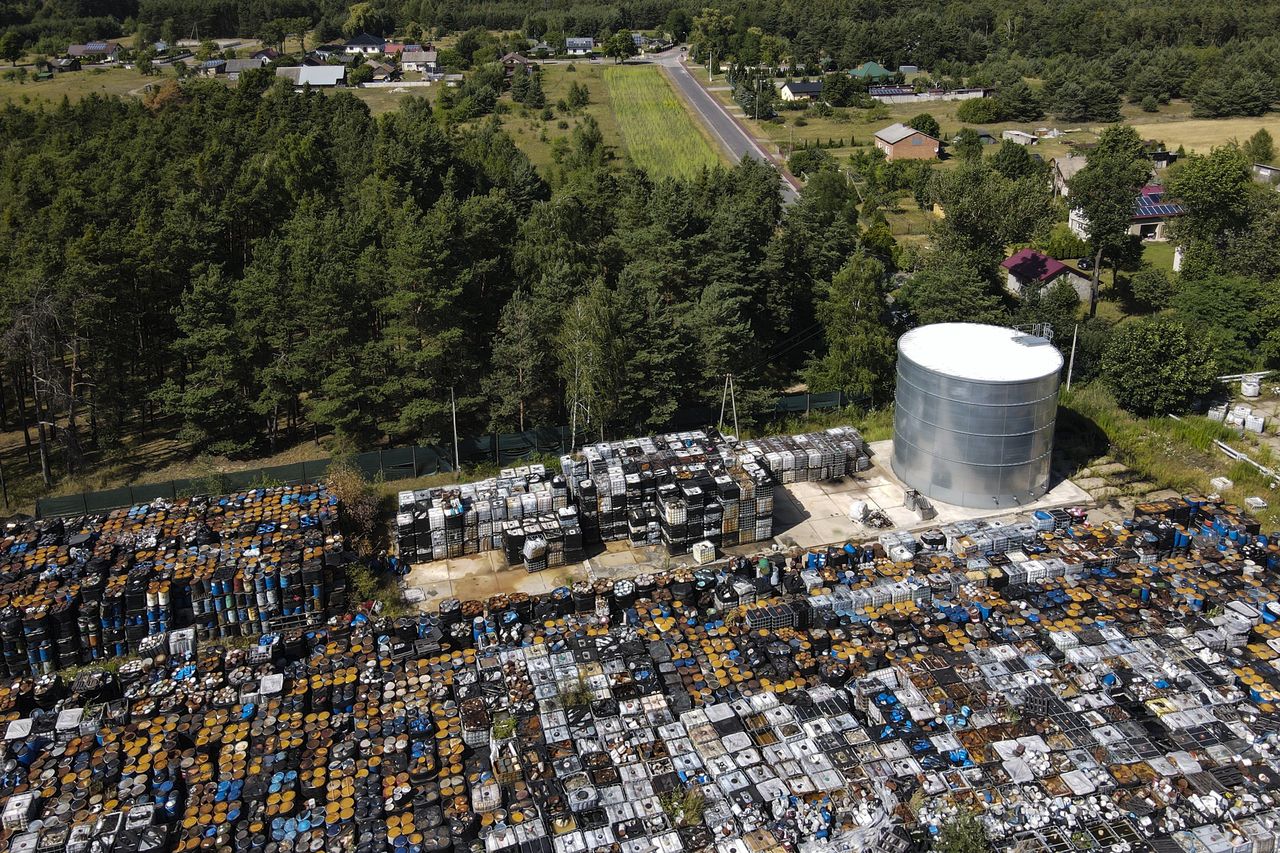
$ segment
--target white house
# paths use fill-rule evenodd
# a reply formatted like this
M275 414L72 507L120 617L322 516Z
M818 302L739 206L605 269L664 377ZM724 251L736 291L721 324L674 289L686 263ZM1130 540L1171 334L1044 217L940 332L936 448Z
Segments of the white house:
M433 50L404 51L400 56L401 70L406 71L429 73L435 73L439 70L437 58L437 51Z
M1002 262L1001 266L1006 272L1006 289L1019 296L1025 291L1038 291L1051 286L1059 280L1066 281L1075 291L1080 301L1089 301L1091 294L1091 281L1076 270L1058 260L1026 247Z
M119 43L112 41L94 41L83 44L70 45L67 50L67 55L71 57L88 60L117 61L125 50Z
M1170 221L1186 212L1186 208L1182 204L1164 199L1164 188L1158 185L1146 185L1140 192L1134 203L1134 210L1127 233L1143 240L1159 242L1168 239L1167 226ZM1073 207L1069 213L1068 225L1072 232L1083 239L1088 239L1089 222L1086 216L1078 209Z
M357 54L370 55L383 53L387 42L381 38L364 32L347 41L343 46L346 54Z
M1079 155L1070 154L1062 157L1054 158L1051 162L1052 182L1055 196L1065 198L1069 196L1069 182L1087 163L1086 157Z
M820 79L816 81L787 81L779 86L779 94L782 100L786 101L813 100L818 100L822 94L823 83Z
M595 49L595 45L594 38L578 37L570 37L565 40L566 53L570 56L589 56Z

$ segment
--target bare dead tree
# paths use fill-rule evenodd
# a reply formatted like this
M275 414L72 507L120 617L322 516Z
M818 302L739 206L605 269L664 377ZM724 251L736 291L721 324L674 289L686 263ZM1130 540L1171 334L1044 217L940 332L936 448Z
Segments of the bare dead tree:
M72 475L79 469L82 459L78 422L81 396L89 387L82 370L82 339L64 320L66 314L56 295L47 287L39 287L17 313L2 340L5 349L23 360L28 367L36 421L42 477L46 486L52 485L49 445L52 436L56 436L62 446L67 472Z

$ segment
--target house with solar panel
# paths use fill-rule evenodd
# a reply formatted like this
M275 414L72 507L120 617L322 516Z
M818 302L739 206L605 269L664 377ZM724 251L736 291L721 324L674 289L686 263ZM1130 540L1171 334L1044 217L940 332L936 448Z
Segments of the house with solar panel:
M1168 239L1166 224L1186 212L1185 206L1173 200L1165 198L1163 186L1150 184L1143 187L1135 201L1135 206L1128 233L1145 241L1163 241ZM1083 239L1088 239L1088 220L1079 209L1073 207L1070 211L1068 223L1072 232Z

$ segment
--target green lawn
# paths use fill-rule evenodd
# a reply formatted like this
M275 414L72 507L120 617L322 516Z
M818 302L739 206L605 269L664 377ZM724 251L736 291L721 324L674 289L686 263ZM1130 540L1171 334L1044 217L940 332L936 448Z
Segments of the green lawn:
M1143 260L1155 267L1171 272L1173 268L1173 263L1176 245L1171 241L1165 241L1163 242L1150 242L1144 245L1143 252Z
M24 82L0 78L0 103L59 102L65 97L71 100L78 100L90 94L125 96L135 92L141 95L141 90L148 85L156 85L167 79L176 79L172 69L163 69L161 74L145 77L137 71L120 68L92 69L58 74L49 80L36 81L30 77ZM29 73L34 74L34 67L28 67Z
M658 176L673 175L687 177L706 167L714 166L722 162L720 156L688 112L662 71L654 66L613 66L605 68L604 77L628 156L634 164Z

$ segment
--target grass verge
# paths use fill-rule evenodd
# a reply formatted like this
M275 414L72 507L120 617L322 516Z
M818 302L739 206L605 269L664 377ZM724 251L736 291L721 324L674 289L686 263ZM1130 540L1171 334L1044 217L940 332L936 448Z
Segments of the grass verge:
M1235 485L1223 493L1224 499L1241 506L1249 495L1269 495L1269 479L1247 463L1233 461L1213 445L1217 440L1246 453L1261 464L1274 469L1277 463L1269 450L1224 425L1199 416L1138 418L1121 409L1106 390L1092 385L1061 392L1056 442L1058 455L1083 460L1106 453L1157 486L1182 492L1210 493L1210 479L1226 475ZM1257 514L1265 527L1273 529L1280 521L1280 509L1273 504Z
M655 175L689 177L706 167L712 167L721 163L720 157L689 116L676 93L657 67L612 66L605 69L604 77L627 154L635 165Z

